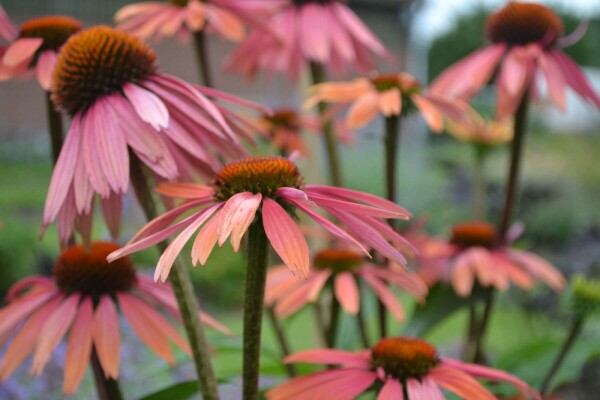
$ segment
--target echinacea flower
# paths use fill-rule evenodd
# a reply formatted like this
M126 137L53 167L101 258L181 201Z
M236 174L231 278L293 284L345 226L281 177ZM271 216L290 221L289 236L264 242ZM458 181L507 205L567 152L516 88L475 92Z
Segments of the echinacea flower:
M191 175L190 166L207 175L212 175L221 165L213 150L223 157L237 158L246 153L236 138L244 131L236 126L237 121L234 114L211 100L213 98L248 106L250 103L218 91L191 85L174 77L159 72L155 53L139 39L108 27L100 26L85 30L71 37L63 47L59 55L52 85L52 98L55 104L73 119L51 179L45 206L43 221L44 228L57 219L60 239L65 243L72 234L74 223L85 238L89 233L94 195L98 193L102 201L102 209L112 236L118 235L120 219L121 197L128 190L130 158L135 155L160 179L170 180Z
M484 146L488 147L493 146L511 141L513 136L513 122L511 118L506 118L501 120L485 118L478 114L475 110L471 109L468 113L468 117L461 120L447 119L445 129L450 135L461 141L468 142L478 146Z
M297 152L306 157L308 150L306 144L302 139L303 134L305 130L316 131L320 131L321 125L316 117L309 115L302 115L289 108L281 108L279 109L274 109L272 113L266 113L261 116L257 124L266 135L272 144L286 154L290 154Z
M431 283L438 281L450 282L457 294L463 297L469 296L476 280L482 287L493 287L502 291L506 290L513 284L522 289L531 289L537 280L546 284L556 292L561 292L565 285L565 279L558 269L536 254L511 248L510 243L514 238L503 244L493 225L480 221L455 224L452 230L452 236L444 249L437 248L437 254L426 261L422 259L418 269L427 276L426 280Z
M75 19L67 16L49 16L28 20L17 29L10 20L0 5L0 36L10 43L6 46L0 46L0 81L11 79L15 77L26 75L34 70L38 81L43 90L50 91L52 75L56 63L57 53L70 36L80 31L83 27L81 23Z
M74 246L65 250L55 262L52 278L37 276L26 278L16 283L9 291L7 297L8 304L0 310L0 337L15 336L7 348L0 365L0 382L4 382L33 351L32 375L40 375L60 341L67 335L67 346L64 364L64 376L63 391L65 395L74 395L84 376L94 349L106 377L117 379L119 375L121 337L119 315L123 315L133 330L148 347L160 357L172 365L176 363L170 341L189 355L190 347L174 326L156 307L162 308L173 317L179 318L176 301L170 286L156 283L142 275L137 275L134 266L128 257L110 264L106 260L107 255L118 248L116 244L101 242L93 242L89 251L80 246ZM227 329L207 315L202 313L201 318L209 325L226 333Z
M268 271L265 295L265 305L274 306L276 314L280 317L285 317L292 314L309 303L317 300L326 285L331 284L334 296L347 314L356 315L360 308L360 294L358 283L363 281L386 306L397 320L402 321L405 315L402 306L391 289L395 287L408 292L418 300L422 302L427 294L427 287L415 273L407 271L404 267L393 265L388 268L377 267L365 261L360 253L346 249L329 248L320 251L313 258L310 274L306 280L301 280L291 275L285 266L272 268ZM407 243L406 247L411 248Z
M155 39L173 36L186 36L191 32L197 32L205 29L216 32L221 36L232 41L242 40L245 36L245 25L258 23L260 17L265 17L274 13L276 9L282 5L283 0L171 0L134 3L121 8L115 15L115 20L117 27L143 39Z
M491 44L475 52L451 66L435 79L429 88L433 92L458 97L466 100L478 93L497 71L495 83L497 98L497 117L502 118L514 114L526 92L536 93L536 77L543 73L552 102L562 110L566 109L566 89L570 86L581 98L600 108L600 99L576 63L560 49L575 40L571 37L562 37L565 28L559 17L549 8L541 4L516 2L511 1L504 7L490 16L487 21L486 32Z
M326 102L347 104L352 103L346 120L349 128L358 128L367 124L379 114L389 117L409 114L416 110L420 112L428 125L434 132L442 132L444 125L444 117L447 116L461 120L466 109L466 105L461 101L423 91L422 87L414 77L406 73L386 75L375 75L371 78L358 78L350 82L328 82L315 85L311 89L311 94L304 105L309 108L320 102Z
M505 382L514 386L526 398L533 398L541 400L541 396L521 380L503 371L439 356L437 349L432 345L420 339L408 337L383 338L370 349L354 352L332 349L319 349L303 351L287 357L285 361L289 363L309 363L335 365L339 367L292 379L266 392L265 396L269 400L289 400L322 399L353 400L366 391L373 390L377 393L377 400L403 400L405 390L410 400L445 400L444 390L468 400L496 400L495 396L476 380L483 379L493 382Z
M286 73L290 78L297 80L309 62L323 64L337 73L356 69L365 73L374 67L373 54L382 57L390 57L380 41L343 1L337 0L286 0L287 5L265 22L265 26L255 28L242 43L238 45L227 64L227 69L239 72L251 78L260 70Z
M235 253L239 250L242 238L257 214L261 214L265 233L275 251L294 274L307 278L309 271L309 249L301 230L291 216L297 210L301 211L335 236L368 254L363 244L372 248L385 257L402 264L407 262L402 254L393 244L399 247L404 245L404 239L384 222L383 218L398 218L407 219L411 216L405 209L389 201L370 194L343 188L317 185L304 185L304 179L297 167L291 160L281 157L248 157L226 165L216 176L211 187L183 183L163 184L156 190L164 196L184 198L187 202L155 219L142 228L126 246L110 255L108 260L113 260L155 244L182 230L160 257L155 272L155 279L166 280L175 258L188 240L198 231L192 249L192 263L204 265L215 244L222 246L229 237ZM320 208L336 217L345 226L344 230L315 211ZM197 207L203 208L175 224L170 225L186 212Z

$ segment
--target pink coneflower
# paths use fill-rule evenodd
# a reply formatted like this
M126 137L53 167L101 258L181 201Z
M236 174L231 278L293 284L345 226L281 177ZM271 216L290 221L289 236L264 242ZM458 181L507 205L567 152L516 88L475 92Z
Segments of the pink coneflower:
M234 52L228 63L228 69L239 72L251 78L260 70L266 70L285 73L296 81L309 61L325 65L337 73L357 69L366 73L374 67L373 55L389 57L383 45L377 38L343 1L336 0L288 0L287 5L265 23L264 27L255 28Z
M304 180L297 167L291 160L280 157L249 157L226 165L216 176L211 187L191 184L163 184L157 189L162 195L187 199L187 203L150 222L122 249L110 255L110 260L138 251L161 241L179 231L183 230L162 255L156 267L155 279L166 280L175 258L194 233L199 230L192 249L192 262L204 265L215 244L223 245L230 235L233 249L238 252L242 238L257 214L261 213L265 233L273 248L294 274L307 278L309 271L309 249L301 230L291 216L296 210L300 210L337 237L368 254L361 243L373 248L380 254L400 263L405 264L404 256L391 244L403 246L406 241L384 222L382 218L397 218L408 219L411 215L401 207L391 202L366 193L337 187L314 185L304 185ZM314 210L319 207L331 214L347 227L345 231ZM170 226L177 218L190 209L208 206L177 223Z
M439 356L437 349L427 342L411 337L382 338L372 349L354 352L331 349L323 349L303 351L287 357L285 361L290 363L294 362L338 365L340 367L296 378L266 392L266 399L273 400L332 399L341 400L353 400L363 393L372 390L376 391L378 400L403 400L405 390L410 400L438 400L446 398L443 391L448 391L464 399L495 400L495 396L476 380L483 379L493 382L505 382L514 386L527 398L541 399L541 396L524 382L506 372Z
M440 281L450 282L458 295L465 297L471 293L475 281L485 287L494 287L505 292L511 283L523 289L531 289L537 279L559 293L565 287L565 280L561 273L552 265L540 257L530 252L509 248L510 242L516 238L511 238L507 245L503 245L495 229L492 225L482 222L468 222L454 225L451 238L444 248L438 247L430 255L429 259L422 258L418 273L430 284Z
M24 76L34 71L41 87L46 91L50 90L52 74L56 63L57 53L70 36L78 32L83 28L81 23L73 18L65 16L49 16L28 20L18 29L14 26L0 5L0 36L10 43L6 46L0 47L0 81L11 79L15 77Z
M64 243L71 236L74 222L85 237L90 225L94 194L98 193L102 200L102 209L112 235L118 235L120 218L121 196L128 190L130 157L134 154L160 178L169 180L190 175L189 165L207 175L212 175L220 166L218 159L211 153L213 149L225 157L237 158L246 153L235 137L244 131L235 125L237 120L232 112L213 102L209 97L247 106L251 104L212 89L191 85L174 77L158 72L155 53L140 40L123 32L105 26L90 28L71 37L61 50L54 75L51 97L58 107L74 118L52 176L45 206L43 222L44 228L58 218L59 236Z
M491 44L475 52L447 69L431 84L430 91L467 99L478 93L496 72L497 114L499 118L514 114L527 90L536 94L536 77L541 72L545 78L551 99L560 108L564 110L566 106L566 90L569 86L585 100L600 108L600 97L596 94L584 75L574 61L562 52L560 48L574 42L574 37L561 37L565 31L562 22L552 10L542 4L511 2L489 17L486 26L487 36ZM573 36L579 36L578 31Z
M371 78L358 78L350 82L329 82L316 85L311 89L311 95L305 103L307 107L311 107L320 102L345 103L352 103L347 119L347 123L350 128L358 128L367 124L380 113L386 117L410 113L416 110L420 112L428 125L434 132L442 132L444 125L444 117L448 116L460 120L466 110L466 105L459 101L442 96L424 92L418 81L412 76L406 73L386 75L376 75Z
M10 289L7 296L8 305L0 310L0 337L14 334L14 338L7 348L0 365L0 381L5 381L24 360L33 352L32 374L37 375L41 374L53 351L68 332L63 391L66 396L74 395L84 376L94 348L96 352L105 376L117 379L119 374L121 336L120 332L119 313L123 314L133 330L147 346L168 363L176 364L170 341L187 353L191 353L189 345L157 308L161 307L175 318L179 318L176 302L170 286L156 283L149 278L137 274L129 257L110 264L106 260L107 255L119 247L113 243L94 242L88 252L81 246L70 247L61 254L54 267L52 279L36 276L23 279ZM209 325L226 333L230 332L207 315L201 314L202 319Z
M270 306L275 306L275 312L280 317L285 317L292 314L309 303L317 301L323 289L328 283L332 284L334 296L347 314L356 315L360 308L360 294L357 281L364 282L386 306L397 320L402 321L405 315L402 306L390 288L395 287L410 293L419 301L423 301L427 293L427 288L417 275L399 266L390 266L390 268L381 268L364 261L361 254L350 250L331 248L320 251L314 256L310 273L307 280L301 280L291 275L285 266L271 268L268 273L265 297L265 305Z
M216 32L221 36L232 41L239 41L245 37L245 24L257 24L260 17L270 16L283 4L284 0L171 0L164 2L141 2L128 5L120 9L115 15L115 20L117 27L143 39L155 39L177 35L185 37L191 32L197 32L205 29Z
M282 108L278 109L274 109L272 113L266 113L261 116L257 123L272 144L286 154L290 154L297 152L304 156L308 155L308 150L306 144L302 138L304 131L311 131L316 132L320 130L321 124L316 117L309 115L302 115L289 108Z

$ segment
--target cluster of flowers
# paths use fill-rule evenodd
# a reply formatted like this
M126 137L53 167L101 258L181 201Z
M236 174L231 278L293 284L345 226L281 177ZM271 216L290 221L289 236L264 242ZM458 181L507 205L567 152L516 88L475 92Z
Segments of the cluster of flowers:
M56 110L72 119L52 174L43 215L43 230L56 221L63 252L55 263L52 277L29 277L13 285L7 296L7 305L0 310L0 343L9 343L0 363L0 381L5 381L32 352L34 374L40 374L61 340L68 334L63 389L66 396L75 394L91 361L98 363L106 378L119 378L120 314L145 344L168 363L175 363L170 341L188 354L196 353L172 325L185 317L167 280L180 253L191 240L191 263L205 265L214 247L229 241L237 253L245 236L254 243L268 242L283 264L263 275L258 316L264 306L282 320L309 304L331 303L328 349L306 350L286 357L285 362L327 364L329 369L289 380L265 393L269 400L318 399L353 399L370 390L380 399L443 399L447 391L466 399L496 399L477 379L511 383L524 397L542 398L524 382L502 371L441 356L433 345L413 337L381 337L376 344L355 352L335 350L335 328L338 310L362 319L366 287L396 320L405 321L405 313L395 291L405 291L424 304L430 287L449 283L459 297L469 297L475 286L506 291L512 285L529 290L538 280L559 293L566 285L562 274L539 255L511 248L520 231L499 232L489 223L477 221L455 224L450 239L431 238L415 228L402 233L387 220L410 220L411 214L392 200L343 187L307 184L295 162L298 153L308 157L308 145L301 140L302 130L324 131L344 105L351 104L337 138L351 142L351 132L381 115L388 119L419 113L433 132L449 131L459 138L486 147L511 140L512 118L520 105L536 92L536 76L544 75L553 103L564 109L567 86L599 108L600 100L576 65L559 48L568 42L560 19L545 5L512 2L489 18L486 32L491 44L449 68L426 89L409 73L374 74L375 57L392 58L378 39L341 0L173 0L169 2L136 3L123 8L114 16L118 27L96 26L87 28L71 17L52 16L30 20L16 28L0 7L0 34L7 44L0 48L0 81L34 73ZM160 72L155 53L145 41L171 36L199 38L206 30L240 43L225 67L253 78L259 71L284 72L295 81L307 67L342 73L354 69L370 75L347 82L315 82L305 103L306 110L323 103L338 103L314 118L283 107L274 111L246 100ZM132 185L141 205L155 202L139 187L156 181L155 191L162 196L165 212L149 221L125 246L93 240L91 228L96 198L113 241L119 238L123 197ZM497 96L497 120L487 121L466 103L494 76ZM128 256L173 237L156 264L154 280L137 272ZM313 231L299 223L300 212L323 229L330 244L312 255L305 236ZM257 133L281 149L282 156L250 156L243 144L252 143ZM258 247L248 249L248 268L267 268ZM199 319L225 334L233 333L202 311ZM224 102L261 114L253 119L230 110ZM411 272L408 258L417 266Z

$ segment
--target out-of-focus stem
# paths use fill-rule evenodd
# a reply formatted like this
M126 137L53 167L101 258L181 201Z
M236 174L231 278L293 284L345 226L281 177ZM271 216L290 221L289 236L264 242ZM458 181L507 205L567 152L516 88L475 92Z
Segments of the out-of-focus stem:
M486 154L484 149L476 145L474 147L475 157L474 174L473 191L474 195L473 199L474 215L475 219L481 221L485 220L485 176L484 171Z
M291 353L291 348L287 339L284 329L279 320L273 308L269 307L266 311L275 332L276 338L280 347L282 354L283 358L289 356ZM291 364L285 364L286 369L289 376L293 377L297 375L295 365Z
M492 312L495 296L495 290L492 286L486 289L486 295L484 309L480 324L477 329L475 337L475 345L473 358L473 362L482 364L485 363L484 344L484 340L485 336Z
M210 65L208 53L207 48L207 40L203 29L199 31L193 33L194 40L194 46L202 85L209 87L213 87L212 76L210 69Z
M339 155L332 124L329 118L327 118L326 114L328 106L321 102L318 106L319 113L323 123L324 138L326 146L330 173L333 186L342 186L342 181ZM325 72L322 65L315 62L311 62L310 67L313 83L316 85L325 81Z
M92 348L91 363L99 399L102 400L124 400L119 385L118 380L107 378L103 370L96 352L95 348Z
M63 144L63 123L61 114L57 112L52 101L51 100L51 96L49 92L46 92L45 95L46 99L47 113L47 119L50 138L52 153L52 158L53 164L56 164Z

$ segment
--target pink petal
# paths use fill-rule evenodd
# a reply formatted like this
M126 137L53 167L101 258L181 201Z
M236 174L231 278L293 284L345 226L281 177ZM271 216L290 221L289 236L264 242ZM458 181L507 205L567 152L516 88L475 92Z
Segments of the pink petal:
M7 333L19 323L44 303L48 301L58 293L53 288L49 288L45 290L40 290L22 297L0 310L0 336L1 336Z
M302 277L307 278L309 271L309 250L305 239L296 223L279 204L268 198L263 199L262 215L265 232L273 248L287 266L291 269L294 274L298 274Z
M430 129L435 132L441 132L444 127L444 120L443 116L436 106L432 103L426 98L422 96L417 95L413 95L412 100L418 108Z
M375 92L374 92L363 95L353 103L348 113L347 123L349 127L354 129L362 127L371 121L377 114L379 110L379 95Z
M2 63L9 67L14 67L31 59L43 43L43 39L39 38L19 38L12 43L6 50L2 59Z
M372 287L375 292L377 296L382 302L389 310L394 318L399 321L403 321L405 317L404 311L401 304L393 293L380 281L376 278L367 274L362 275L364 281Z
M474 280L474 273L469 262L468 258L458 256L454 263L452 271L452 275L451 279L452 285L455 291L459 296L466 297L470 294L473 286Z
M402 99L399 90L395 89L391 89L384 92L379 95L379 108L384 116L388 117L394 115L400 115L402 107Z
M157 264L154 276L155 281L160 278L164 283L176 258L190 238L213 214L220 206L219 203L208 208L202 213L193 221L170 243L161 256Z
M399 218L402 214L380 208L337 199L326 195L322 195L314 193L309 193L309 199L319 206L327 209L332 208L355 214L372 216L379 218Z
M398 380L393 378L389 378L385 383L381 389L377 397L377 400L403 400L404 398L403 393L403 389L401 384ZM409 399L413 398L417 400L421 399L421 397L413 396L409 395Z
M262 196L260 193L254 194L247 192L242 192L235 195L228 199L219 215L220 219L218 245L222 246L231 233L231 243L235 253L239 250L241 239L254 219L256 213L261 203Z
M218 32L224 37L232 41L239 41L243 39L245 35L244 23L234 14L221 7L213 6L209 3L205 4L207 18L209 21L210 26Z
M75 170L80 153L81 136L80 117L78 115L74 117L53 172L49 187L44 210L44 225L48 225L55 220L62 205L67 195L73 179Z
M103 215L112 238L119 238L121 216L122 206L123 201L122 196L116 194L111 192L111 195L107 198L102 198L101 203Z
M556 292L561 292L564 288L566 284L565 279L559 270L542 258L532 253L523 251L511 250L509 252L509 257L516 261L529 271L533 275L544 282Z
M600 108L600 98L596 93L584 74L574 61L561 51L553 50L549 52L550 56L562 71L562 74L565 79L567 84L581 96L585 100L591 102Z
M313 349L299 352L286 357L284 360L285 363L308 363L334 365L342 365L368 369L371 367L369 352L352 352L334 349Z
M149 123L156 131L168 127L169 119L169 114L165 105L159 97L153 93L141 87L134 84L128 83L123 86L123 92L139 116L143 121Z
M285 296L280 299L275 307L275 312L278 317L283 318L288 317L299 310L310 302L310 295L312 290L312 286L302 282L299 282L298 284L291 287L285 295Z
M0 382L4 382L25 359L30 354L34 347L39 335L45 333L41 330L49 317L63 299L62 295L49 300L36 311L32 315L22 327L20 331L15 337L7 349L3 356L0 368Z
M52 80L52 76L56 62L57 57L56 53L52 50L48 50L41 53L37 61L36 70L37 78L40 85L45 91L49 92L51 87Z
M332 43L330 43L329 36L323 34L323 30L327 28L328 21L321 5L308 3L301 8L299 17L301 30L304 34L301 43L302 49L307 58L319 62L325 62L329 60Z
M89 363L92 349L93 315L93 309L91 299L88 297L82 301L77 315L70 330L65 358L65 365L63 389L63 393L67 395L74 395L84 376Z
M427 376L425 376L420 382L413 378L409 378L407 382L408 399L444 400L446 398L439 387L437 385L434 380Z
M338 21L346 27L347 32L349 32L355 40L363 44L370 50L377 54L382 55L387 52L379 40L351 9L343 3L336 2L331 4L330 9L337 18Z
M95 310L93 328L93 340L95 349L97 352L100 363L106 377L110 377L117 379L119 375L120 353L120 344L121 340L120 336L119 319L115 306L111 298L107 296L101 296L99 303Z
M170 364L175 364L175 359L173 355L172 350L169 345L168 338L163 330L159 329L157 322L147 313L147 309L140 307L141 301L130 295L118 292L117 296L119 304L123 313L133 329L143 342L159 356Z
M553 101L562 111L566 111L566 83L559 65L555 61L553 58L542 52L539 59L539 64L546 78L546 83L551 97Z
M68 297L58 306L54 310L47 320L42 329L43 335L39 335L33 359L32 374L37 375L41 374L46 364L49 360L52 352L60 342L76 315L80 299L80 295L76 294Z
M30 291L34 291L37 289L42 288L42 291L46 291L51 289L55 287L52 279L44 276L30 276L20 280L11 286L8 290L6 294L5 298L8 303L12 303L18 301L20 297L26 293L30 293Z
M119 9L116 13L114 17L114 22L119 23L126 19L143 14L148 13L157 9L163 10L167 5L163 3L153 2L144 2L138 3L130 4Z
M7 41L13 41L19 34L18 30L11 21L2 6L0 4L0 36Z
M205 224L205 225L197 235L192 248L192 262L195 267L199 261L204 266L218 239L219 233L219 228L221 220L218 214Z
M348 313L354 315L358 313L360 305L360 297L357 285L351 273L347 272L343 272L334 277L334 292L337 299L340 303L343 309Z
M446 367L443 364L429 371L429 377L437 384L443 388L452 392L459 396L467 399L490 400L495 400L496 398L486 389L472 377L466 373L454 368Z
M191 199L196 199L208 197L212 197L214 191L212 187L190 183L177 182L173 183L162 183L154 190L164 196L176 198Z

